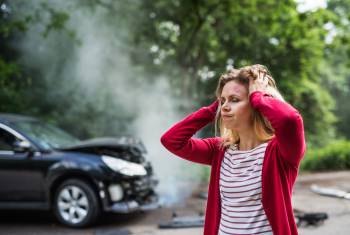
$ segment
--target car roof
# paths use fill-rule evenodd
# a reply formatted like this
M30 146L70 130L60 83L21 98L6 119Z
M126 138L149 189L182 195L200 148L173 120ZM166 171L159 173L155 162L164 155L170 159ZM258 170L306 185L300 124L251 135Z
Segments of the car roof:
M0 113L0 122L13 122L30 121L36 121L38 120L32 117L23 115L7 113Z

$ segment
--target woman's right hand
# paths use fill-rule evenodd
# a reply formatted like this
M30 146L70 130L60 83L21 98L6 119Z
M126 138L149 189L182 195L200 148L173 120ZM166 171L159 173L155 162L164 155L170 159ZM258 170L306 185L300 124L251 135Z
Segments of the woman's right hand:
M249 77L249 95L256 91L260 91L269 94L268 90L268 76L269 76L266 72L259 69L251 69L252 76Z
M249 79L249 97L253 92L258 91L260 91L274 98L276 98L282 101L284 101L283 97L281 95L274 86L270 84L275 82L271 82L272 79L270 75L265 71L258 67L255 68L251 69L251 73L252 75Z

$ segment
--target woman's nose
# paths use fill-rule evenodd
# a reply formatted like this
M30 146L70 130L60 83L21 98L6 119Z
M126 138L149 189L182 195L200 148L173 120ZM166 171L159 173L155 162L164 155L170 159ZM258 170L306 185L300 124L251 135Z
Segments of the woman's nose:
M222 106L222 111L226 111L226 112L230 110L229 105L228 107L227 103L224 103Z

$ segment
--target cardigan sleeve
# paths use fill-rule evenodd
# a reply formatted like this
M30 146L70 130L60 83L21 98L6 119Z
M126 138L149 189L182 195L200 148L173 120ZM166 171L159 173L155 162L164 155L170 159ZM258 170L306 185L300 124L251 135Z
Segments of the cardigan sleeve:
M301 116L298 111L289 104L285 102L270 96L269 95L259 91L254 91L250 96L250 102L253 108L254 108L261 112L270 122L275 131L275 137L277 141L278 148L280 152L282 157L288 162L294 166L297 167L304 154L306 147L304 134L304 130L303 121Z
M192 137L195 133L214 120L218 106L218 101L214 101L210 106L203 107L191 114L181 121L177 123L169 129L166 133L162 135L161 139L161 143L171 152L176 155L187 160L202 164L211 165L213 157L217 151L219 142L219 138L206 138L202 139Z

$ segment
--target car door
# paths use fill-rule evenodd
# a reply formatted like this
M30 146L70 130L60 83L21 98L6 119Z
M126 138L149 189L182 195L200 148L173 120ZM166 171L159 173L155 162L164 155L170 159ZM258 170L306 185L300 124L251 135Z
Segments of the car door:
M40 163L41 159L40 154L35 154L24 151L20 152L16 151L15 145L16 141L24 141L19 139L12 130L0 124L0 202L31 202L40 201L44 199L43 184L43 170Z

